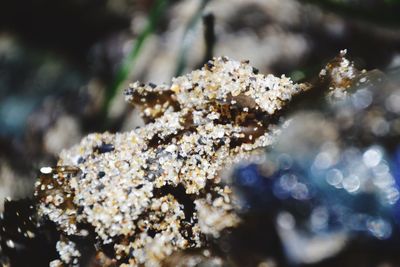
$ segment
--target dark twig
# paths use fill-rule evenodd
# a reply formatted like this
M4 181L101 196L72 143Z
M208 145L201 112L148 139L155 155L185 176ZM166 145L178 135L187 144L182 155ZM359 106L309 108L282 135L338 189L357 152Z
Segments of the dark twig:
M205 51L203 62L205 63L213 57L214 53L214 48L216 40L215 29L215 16L211 13L209 13L203 16L204 34L205 46L206 44Z

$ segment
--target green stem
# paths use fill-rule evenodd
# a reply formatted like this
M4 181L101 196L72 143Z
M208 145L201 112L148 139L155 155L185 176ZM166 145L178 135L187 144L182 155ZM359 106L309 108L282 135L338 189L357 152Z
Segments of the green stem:
M105 100L102 112L106 118L112 101L120 90L120 88L123 83L128 77L132 70L142 48L146 40L154 31L163 13L167 6L168 0L157 0L150 12L146 26L143 30L139 35L135 43L130 52L123 62L117 73L114 83L112 85L106 92Z

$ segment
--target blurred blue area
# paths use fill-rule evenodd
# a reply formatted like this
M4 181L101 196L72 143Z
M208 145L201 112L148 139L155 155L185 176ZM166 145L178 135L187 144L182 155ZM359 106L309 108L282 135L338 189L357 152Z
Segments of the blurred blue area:
M398 187L400 187L400 144L396 149L393 156L392 166L394 178ZM393 215L396 221L400 228L400 200L396 202L396 203L393 210Z
M243 197L246 208L252 212L278 213L282 211L288 211L292 213L299 227L315 233L319 232L346 231L363 232L379 239L385 239L390 237L394 221L393 214L398 214L399 192L399 185L395 183L394 177L398 178L398 174L389 168L389 160L381 147L373 146L362 151L350 147L342 151L340 158L335 164L329 164L327 155L321 156L322 151L315 151L314 161L305 160L306 164L295 159L290 160L291 164L283 163L279 160L284 157L287 163L289 155L275 151L269 152L267 161L261 165L251 164L238 167L235 173L234 183ZM264 170L275 170L272 174L266 175L261 172ZM400 153L397 150L396 161L398 167Z
M77 91L85 82L85 74L81 72L74 66L70 66L60 58L47 52L37 50L23 46L15 39L8 36L0 36L0 135L10 135L19 136L23 134L27 118L42 101L47 96L61 95L67 92Z

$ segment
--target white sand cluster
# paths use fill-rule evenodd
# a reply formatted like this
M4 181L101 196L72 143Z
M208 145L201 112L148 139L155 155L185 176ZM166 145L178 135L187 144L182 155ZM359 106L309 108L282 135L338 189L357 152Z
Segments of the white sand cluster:
M292 96L308 89L306 85L293 84L287 77L264 76L245 62L232 61L226 58L217 58L207 63L202 69L174 79L171 86L133 83L126 92L127 100L141 107L147 124L130 132L116 133L90 134L77 145L61 153L57 168L45 169L37 186L36 194L39 200L39 212L53 221L65 235L84 235L88 232L80 229L79 225L91 225L98 240L99 254L103 245L112 245L115 256L114 262L119 264L157 266L169 255L176 250L203 246L206 236L218 237L220 232L239 223L239 217L235 214L229 185L223 185L219 176L222 169L249 156L260 148L267 147L278 130L274 126L274 119ZM67 257L60 256L63 263L70 264Z
M327 64L327 66L320 71L320 78L324 79L324 78L328 77L330 79L330 83L328 97L341 98L345 96L347 92L346 90L352 86L356 77L361 73L354 67L354 63L344 57L347 54L347 50L342 50L336 58Z

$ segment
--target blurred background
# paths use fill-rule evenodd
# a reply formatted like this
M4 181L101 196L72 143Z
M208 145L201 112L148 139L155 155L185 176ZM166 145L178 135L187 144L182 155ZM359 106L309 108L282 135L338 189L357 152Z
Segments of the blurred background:
M173 0L74 0L57 2L49 0L0 0L0 208L5 197L19 198L31 194L39 166L55 165L58 152L76 143L89 132L129 130L142 123L134 110L124 103L122 91L131 82L138 80L145 82L168 83L172 77L185 73L200 66L211 57L224 55L236 60L248 59L261 73L286 74L296 81L312 76L330 59L342 49L348 49L348 54L360 69L380 69L386 72L396 72L400 65L400 1L394 0L228 0Z
M378 69L389 75L392 84L379 84L383 77L374 72L364 74L375 86L357 85L345 103L332 103L319 99L307 99L310 110L292 114L295 122L280 136L263 161L236 167L233 183L243 201L244 224L230 237L222 238L216 246L240 263L236 266L275 266L274 260L294 266L399 266L400 178L400 4L399 0L97 0L53 1L49 0L2 0L0 4L0 212L6 197L17 199L32 195L39 168L43 166L54 166L60 151L73 145L90 132L127 131L143 124L134 108L124 102L123 91L131 81L169 83L172 78L200 67L213 56L226 56L235 60L247 60L262 73L285 74L296 82L310 79L319 73L320 69L344 48L358 69ZM171 257L171 266L185 266L185 258L179 252ZM338 258L316 265L322 260L340 252ZM236 242L240 245L223 250ZM264 260L270 253L273 261Z

